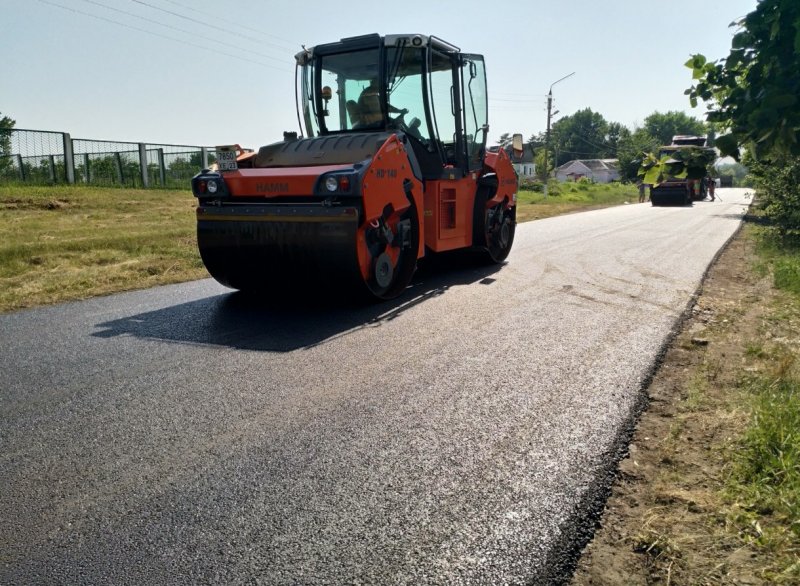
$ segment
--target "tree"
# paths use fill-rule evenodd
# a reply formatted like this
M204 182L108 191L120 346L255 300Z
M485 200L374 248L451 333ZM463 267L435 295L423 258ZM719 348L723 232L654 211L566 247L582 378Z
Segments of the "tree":
M529 138L526 143L532 152L534 152L541 148L545 145L546 137L546 132L541 132L537 134L532 134Z
M693 107L701 100L707 102L706 118L710 122L719 124L728 134L718 137L716 145L724 155L740 157L739 145L746 145L757 159L772 152L785 155L800 156L800 42L800 4L795 0L760 0L755 10L731 25L740 28L732 40L731 51L727 58L711 63L701 54L695 54L686 64L693 72L694 85L685 91Z
M504 150L508 150L511 146L513 139L513 135L510 133L504 133L500 135L497 141L497 146Z
M671 144L673 135L694 135L701 136L707 134L707 128L705 123L682 112L678 111L668 111L664 113L656 112L649 115L644 121L643 128L648 134L656 139L659 145L667 145Z
M748 173L748 169L740 163L727 163L723 164L719 164L715 169L716 173L720 178L729 177L731 185L738 185L743 183Z
M657 150L660 145L659 140L652 136L643 128L638 128L633 132L624 137L620 138L617 145L617 156L619 164L621 179L625 181L632 181L636 180L639 169L644 159L645 153L651 153Z
M617 155L620 142L631 136L630 130L622 124L617 122L609 122L607 132L604 142L608 145L611 152Z
M11 154L11 139L12 131L16 123L16 121L7 116L2 116L2 112L0 112L0 173L4 173L13 164L10 158Z
M553 163L554 161L552 152L546 152L543 146L534 150L534 156L533 158L536 170L540 180L544 183L548 182L548 178L554 169Z
M722 154L741 159L743 146L747 162L766 214L783 236L800 239L800 94L800 4L795 0L760 0L755 10L731 25L739 29L733 37L729 57L710 63L703 54L695 54L686 64L693 72L694 85L685 91L694 107L700 99L707 103L706 119L728 133L717 137L716 145Z
M588 108L578 111L557 121L552 128L550 148L557 154L554 163L558 166L576 158L607 158L615 156L615 145L610 145L607 141L609 134L609 124L602 115Z

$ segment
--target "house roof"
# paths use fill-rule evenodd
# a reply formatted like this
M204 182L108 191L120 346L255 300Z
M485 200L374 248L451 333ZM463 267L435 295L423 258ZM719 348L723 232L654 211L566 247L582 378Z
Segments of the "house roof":
M512 162L516 164L521 163L534 163L533 154L529 148L524 148L522 157L516 157L514 154L512 149L506 149Z
M574 159L559 167L557 170L566 170L575 163L579 163L584 166L593 171L608 170L618 170L618 159Z

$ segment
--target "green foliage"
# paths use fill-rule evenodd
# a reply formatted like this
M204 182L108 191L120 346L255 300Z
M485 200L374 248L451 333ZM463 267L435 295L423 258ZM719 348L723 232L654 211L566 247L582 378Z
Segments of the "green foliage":
M540 180L543 181L551 174L554 169L554 160L552 151L546 152L543 146L534 152L534 163Z
M506 150L511 147L513 136L511 133L502 133L497 141L497 146L501 147L502 149Z
M744 437L734 476L743 489L747 497L749 508L764 512L775 513L787 517L796 533L800 534L800 502L797 497L800 492L800 423L800 382L787 375L781 375L776 380L758 379L751 383L751 390L754 396L751 423Z
M690 146L677 149L673 152L659 156L648 154L643 159L638 175L641 181L655 186L669 179L701 179L707 175L710 166L716 158L716 153L712 149Z
M11 160L8 158L11 154L11 130L15 127L16 121L7 116L2 116L2 112L0 112L0 174L2 174L7 168L11 166Z
M775 150L785 155L800 156L800 98L800 4L795 0L760 0L755 10L733 25L739 29L733 38L730 53L727 58L710 63L703 54L695 54L685 65L691 69L695 84L685 91L694 107L701 100L708 102L707 121L719 124L730 133L717 139L717 146L723 154L740 158L739 146L745 144L757 159Z
M644 156L638 175L641 182L655 186L670 178L681 179L686 177L685 169L679 168L672 163L672 157L669 155L664 155L660 157L651 153Z
M541 132L537 134L531 135L526 143L527 146L534 152L541 148L545 146L546 138L546 132Z
M651 153L656 151L660 145L659 141L648 133L644 128L640 128L620 139L617 148L617 157L619 161L620 175L622 180L627 181L633 181L637 179L639 170L644 160L646 153Z
M578 211L625 204L636 200L637 194L635 187L628 184L612 183L604 184L572 182L559 182L552 179L548 184L548 198L544 197L541 183L532 184L533 190L521 186L518 197L517 219L521 222Z
M788 291L796 295L800 295L800 258L795 257L790 259L782 259L776 262L773 268L774 274L774 283L777 288Z
M759 254L763 261L758 267L762 276L772 275L775 287L800 297L800 239L788 237L770 228L765 228L759 234ZM756 208L753 212L757 215L764 212Z
M753 179L765 214L773 223L779 233L783 238L795 241L800 240L800 158L786 155L778 155L770 158L757 161L753 158L748 158L748 164L750 175Z
M746 186L747 184L746 178L748 174L748 168L740 163L728 163L726 164L721 164L716 166L716 175L721 178L728 177L730 178L730 184L733 186Z
M647 134L656 139L659 145L668 145L672 143L673 136L678 135L691 135L702 136L707 134L707 129L706 124L679 111L669 111L664 113L656 112L652 113L644 120L643 129Z
M521 178L519 184L519 191L528 191L538 193L543 193L543 183L537 179L532 179L527 177L525 178Z
M627 127L620 123L616 122L609 122L607 126L607 132L604 138L604 142L608 147L608 156L603 158L608 158L615 157L618 153L620 142L631 136L631 132Z
M594 112L589 108L585 108L570 116L566 116L557 121L552 128L551 149L558 154L555 166L559 166L574 159L608 158L616 156L616 143L609 143L610 129L614 131L614 140L618 141L622 126L616 123L613 129L601 114Z
M695 84L685 92L694 107L701 99L708 103L707 120L718 125L729 133L717 138L716 145L722 153L740 159L742 146L750 162L749 167L767 216L772 220L783 237L797 238L800 233L800 114L800 3L795 0L761 0L755 10L733 25L739 29L733 38L730 53L726 59L710 63L704 55L696 54L686 64L692 71Z

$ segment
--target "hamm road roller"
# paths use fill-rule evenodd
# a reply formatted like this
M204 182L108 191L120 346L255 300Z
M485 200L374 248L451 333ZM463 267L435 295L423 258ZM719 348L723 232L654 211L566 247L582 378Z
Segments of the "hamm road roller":
M192 189L199 202L196 212L199 253L210 274L223 285L244 291L275 291L303 281L313 283L314 290L355 289L374 299L391 299L407 288L420 257L460 249L475 249L489 262L500 263L506 259L514 242L518 177L504 149L487 149L487 88L484 60L434 36L372 34L308 48L296 55L297 118L304 135L285 131L283 140L249 152L237 146L218 147L216 164L192 178Z

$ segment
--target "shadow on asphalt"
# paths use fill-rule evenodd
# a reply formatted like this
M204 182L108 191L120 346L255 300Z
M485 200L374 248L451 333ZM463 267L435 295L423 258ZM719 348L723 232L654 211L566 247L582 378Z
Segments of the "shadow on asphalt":
M96 324L95 337L110 338L123 335L181 343L221 346L247 350L284 352L318 345L357 329L379 326L398 317L409 309L430 299L444 294L453 287L477 283L489 286L496 280L490 276L502 269L502 265L477 264L473 255L459 254L439 255L420 264L411 284L401 296L390 301L359 304L350 299L332 295L323 283L314 291L292 291L285 295L262 296L233 292Z

